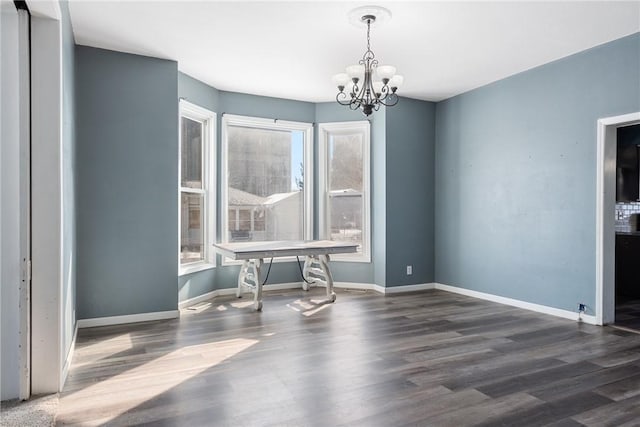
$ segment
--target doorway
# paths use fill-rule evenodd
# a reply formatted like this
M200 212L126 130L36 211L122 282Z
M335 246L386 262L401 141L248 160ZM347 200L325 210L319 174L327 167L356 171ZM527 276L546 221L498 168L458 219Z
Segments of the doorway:
M616 182L616 204L615 219L616 223L615 266L615 318L614 325L640 332L640 268L637 263L640 255L640 124L636 124L617 128Z
M614 324L616 317L616 215L616 161L618 129L624 127L640 123L640 112L600 119L597 123L597 151L596 214L596 323L601 325Z

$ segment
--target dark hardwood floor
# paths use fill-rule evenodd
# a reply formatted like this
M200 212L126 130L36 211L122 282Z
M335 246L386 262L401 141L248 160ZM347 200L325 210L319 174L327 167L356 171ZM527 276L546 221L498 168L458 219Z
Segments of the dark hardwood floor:
M640 333L640 299L629 299L616 304L615 319L615 325L635 330Z
M338 290L337 303L320 305L325 290L314 289L308 293L302 291L270 292L265 296L263 313L253 312L249 299L219 298L182 312L179 320L80 330L67 384L61 394L57 422L62 425L245 426L501 426L640 426L640 335L612 328L592 326L441 291L382 296L371 292Z

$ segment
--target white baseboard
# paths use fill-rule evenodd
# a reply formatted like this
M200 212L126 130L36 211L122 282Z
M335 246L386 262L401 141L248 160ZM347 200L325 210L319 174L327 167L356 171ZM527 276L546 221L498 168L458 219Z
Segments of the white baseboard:
M421 284L417 284L386 287L382 288L385 295L402 293L411 292L421 291L435 289L436 286L435 283L425 283Z
M384 295L435 289L435 283L429 283L397 286L391 287L386 287L371 283L343 282L334 282L334 288L342 289L365 290L371 290ZM219 296L232 295L236 293L236 287L215 290L196 297L179 302L179 310L196 304ZM266 292L274 290L283 290L301 288L302 286L301 282L290 282L278 284L267 284L262 288Z
M86 328L102 326L106 326L122 324L142 322L171 319L179 317L179 310L171 310L169 311L144 313L129 315L114 316L88 319L82 319L78 320L77 328Z
M236 288L229 288L227 289L220 289L208 292L199 296L187 299L183 301L179 302L178 307L179 309L183 309L213 298L224 295L230 295L235 293Z
M583 314L566 310L495 295L439 283L428 283L385 287L370 283L340 282L335 282L333 287L343 289L366 290L371 290L384 295L388 295L436 289L494 302L567 319L576 321L580 320L586 323L596 325L596 320L595 316ZM236 288L219 289L184 301L178 305L181 309L218 296L235 294ZM264 286L264 291L275 290L294 289L302 287L300 282L291 282L290 283L274 284L269 284Z
M198 296L181 301L178 306L180 310L213 298L220 296L235 295L237 287L230 288L226 288L214 290ZM301 282L287 282L289 283L271 284L267 284L262 288L265 292L277 290L283 290L301 288Z
M580 320L586 323L596 325L596 316L581 314L567 310L536 304L514 299L462 288L439 283L435 283L435 289L446 291L485 300L520 308L576 321Z
M66 381L71 363L73 358L78 330L79 329L78 322L76 323L72 340L70 347L65 359L61 374L59 391L62 391Z
M345 282L334 282L334 288L342 289L363 290L373 290L379 292L378 288L383 288L377 285L369 283Z

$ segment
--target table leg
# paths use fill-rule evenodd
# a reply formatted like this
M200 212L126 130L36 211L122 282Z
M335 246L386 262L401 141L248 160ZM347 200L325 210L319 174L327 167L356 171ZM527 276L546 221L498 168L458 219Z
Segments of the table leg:
M310 288L310 284L306 281L312 281L312 280L309 275L309 272L312 267L313 262L313 258L310 256L306 256L303 269L303 274L302 272L303 279L302 286L303 290L308 291Z
M254 274L255 283L254 296L254 309L261 312L263 303L262 302L262 287L261 268L263 264L263 259L261 258L254 261L253 259L251 263Z
M329 255L321 255L318 257L320 264L321 268L325 276L326 282L326 287L327 297L330 302L335 302L336 298L336 294L333 290L333 280L328 264L330 260Z
M238 278L237 289L236 294L237 298L241 298L242 296L242 286L244 285L246 276L248 272L249 268L249 261L245 260L241 266Z

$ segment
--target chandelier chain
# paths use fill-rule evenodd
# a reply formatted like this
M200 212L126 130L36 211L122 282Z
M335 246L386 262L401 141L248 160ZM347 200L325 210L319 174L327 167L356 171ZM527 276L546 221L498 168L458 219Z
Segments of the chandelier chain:
M371 51L370 46L370 26L371 20L369 19L367 19L367 51Z

